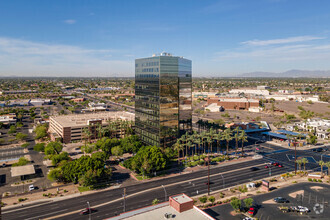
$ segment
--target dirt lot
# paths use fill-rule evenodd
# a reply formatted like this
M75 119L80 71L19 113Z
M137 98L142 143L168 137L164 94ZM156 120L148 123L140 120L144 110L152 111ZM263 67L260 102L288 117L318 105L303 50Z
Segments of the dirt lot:
M326 117L329 117L330 115L330 103L317 103L309 104L306 102L283 101L276 101L275 106L277 108L281 110L282 110L288 114L295 114L298 116L299 113L298 106L302 106L305 110L309 110L314 112L318 114L322 114ZM272 104L268 103L266 104L266 108L270 109Z

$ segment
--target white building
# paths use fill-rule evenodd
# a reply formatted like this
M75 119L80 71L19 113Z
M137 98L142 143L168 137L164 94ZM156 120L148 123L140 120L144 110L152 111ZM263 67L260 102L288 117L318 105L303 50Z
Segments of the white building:
M228 92L230 93L237 93L235 94L241 93L253 95L256 95L265 96L270 94L268 90L262 89L233 89Z

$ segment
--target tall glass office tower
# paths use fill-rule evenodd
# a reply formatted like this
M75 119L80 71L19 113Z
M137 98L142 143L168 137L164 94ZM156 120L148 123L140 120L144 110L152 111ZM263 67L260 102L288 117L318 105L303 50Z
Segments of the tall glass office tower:
M154 55L149 58L135 59L135 130L137 134L145 144L163 147L171 146L179 136L188 131L192 130L192 61L181 57L172 56L171 54L163 52L158 56Z

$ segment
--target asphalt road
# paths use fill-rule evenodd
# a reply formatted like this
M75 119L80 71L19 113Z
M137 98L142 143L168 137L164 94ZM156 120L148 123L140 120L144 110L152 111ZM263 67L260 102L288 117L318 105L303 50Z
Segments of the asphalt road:
M283 220L300 219L329 219L330 213L330 208L329 204L330 200L330 186L325 184L319 183L299 183L283 188L277 189L269 193L255 196L251 197L254 199L254 205L258 207L255 217L260 219L273 220L279 219ZM224 220L230 219L231 220L238 220L243 219L243 215L232 216L230 213L233 210L230 204L226 204L213 207L205 210L208 214L217 219ZM306 215L300 215L294 212L283 213L277 208L281 205L271 202L267 202L278 196L284 197L291 201L283 206L302 206L306 207L311 211ZM303 197L297 196L292 198L289 194L295 192L303 190ZM311 187L323 187L323 189L314 189ZM320 206L316 205L319 204Z
M11 209L7 209L2 212L4 219L37 219L50 217L54 216L58 219L88 219L88 216L82 217L77 212L87 207L87 200L92 207L97 207L98 212L92 214L93 219L102 219L113 216L118 215L123 212L123 188L119 188L112 190L97 192L92 194L55 202L51 202L46 204L37 204L27 207ZM152 200L156 198L164 202L165 192L161 185L164 185L168 196L181 193L185 193L190 196L194 196L198 194L202 194L207 192L207 169L169 178L136 184L126 187L126 211L137 209L151 204ZM213 191L270 176L268 170L262 165L269 160L264 159L260 159L241 163L224 166L213 167L210 171L211 177L211 182L210 189ZM274 167L272 170L272 175L283 173L293 169L291 167L286 167L282 168ZM250 171L250 166L258 166L260 169L256 171ZM70 213L74 211L76 212L65 216L57 216L66 213ZM138 192L141 194L131 195ZM150 191L142 192L149 189ZM105 205L101 204L109 203Z

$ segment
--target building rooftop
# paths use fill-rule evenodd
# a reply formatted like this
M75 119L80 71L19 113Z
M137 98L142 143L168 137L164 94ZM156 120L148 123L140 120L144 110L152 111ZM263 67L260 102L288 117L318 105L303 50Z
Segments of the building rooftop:
M164 219L165 218L165 214L172 214L172 218L176 219L177 220L207 220L214 219L210 216L209 216L201 210L196 207L195 207L191 209L180 213L173 208L169 205L169 202L165 202L163 203L135 210L129 212L123 213L119 216L118 216L111 218L107 219L110 220L120 220L124 219L131 220L147 220Z
M35 174L35 172L34 165L26 165L24 166L12 167L11 169L11 173L12 177L14 177L26 175L30 175Z
M63 127L69 127L82 126L87 125L89 120L99 119L105 122L109 120L114 120L119 119L123 120L134 121L135 115L136 114L128 112L120 111L117 111L113 112L102 112L96 113L82 114L64 115L58 116L54 116L50 117L51 121L53 119Z
M172 198L176 201L181 204L184 203L191 201L193 201L192 199L184 194L180 194L182 195L173 196Z

